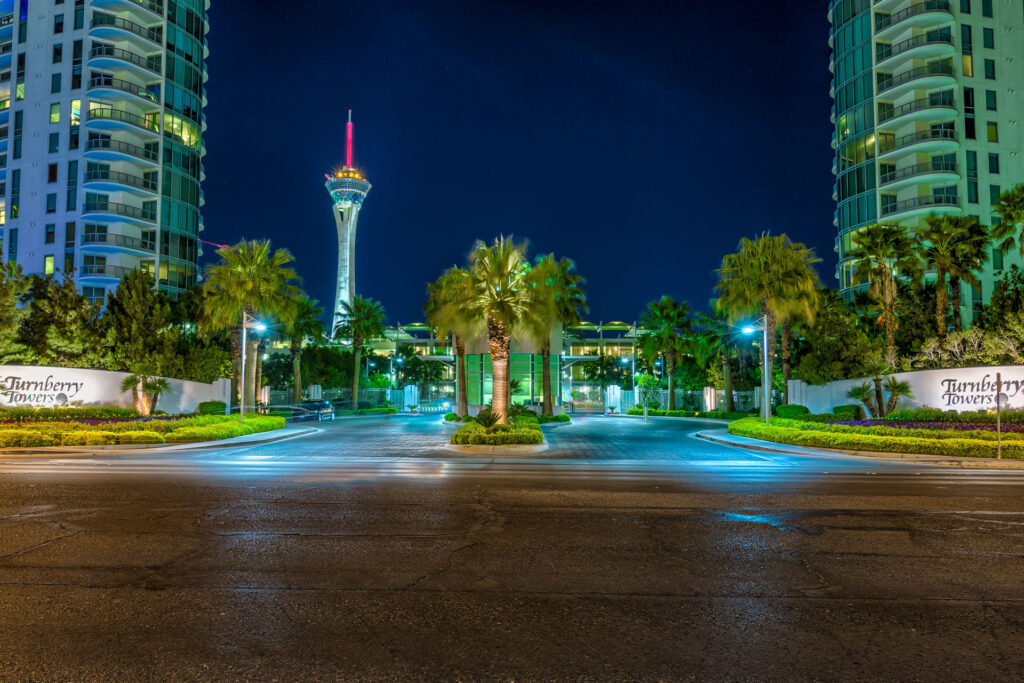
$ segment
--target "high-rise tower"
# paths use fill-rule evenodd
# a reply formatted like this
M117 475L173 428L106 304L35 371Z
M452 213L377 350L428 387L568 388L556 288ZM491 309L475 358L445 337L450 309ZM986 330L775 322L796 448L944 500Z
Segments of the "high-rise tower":
M332 175L326 175L326 188L332 198L338 238L338 266L336 292L332 324L332 338L344 315L344 304L351 304L355 289L355 245L357 224L362 204L371 187L360 170L353 166L353 126L350 109L346 129L346 165Z
M833 135L837 240L839 288L851 294L859 285L852 280L851 239L861 227L878 222L894 222L913 230L928 214L968 215L989 226L999 221L991 211L1000 193L1024 181L1024 104L1019 93L1024 79L1024 19L1019 2L988 0L830 0L829 7L833 110ZM979 275L979 288L962 287L962 302L953 302L954 310L969 325L977 303L990 300L995 279L1012 263L1020 263L1019 255L992 249Z
M34 0L0 0L0 217L1 257L21 265L27 273L48 274L73 270L78 288L89 299L101 304L126 273L139 269L153 273L161 290L175 296L197 283L201 219L205 116L207 0L77 0L57 3Z

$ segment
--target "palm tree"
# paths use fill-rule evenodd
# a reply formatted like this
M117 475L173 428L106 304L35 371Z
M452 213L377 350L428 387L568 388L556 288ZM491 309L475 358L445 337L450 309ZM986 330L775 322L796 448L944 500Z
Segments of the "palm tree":
M789 383L792 372L792 339L794 323L811 324L820 306L819 291L821 282L816 282L816 289L812 292L803 291L792 301L790 306L782 310L779 317L781 330L781 353L783 368L783 403L789 405Z
M865 406L868 416L873 417L879 417L878 413L874 400L874 393L870 384L866 383L852 387L847 393L847 397L859 401Z
M1009 250L1015 246L1019 247L1020 254L1024 255L1024 184L1019 184L999 196L997 204L991 208L1000 216L1000 222L998 226L992 226L992 237L999 241L998 247L1003 250Z
M641 315L640 326L644 330L638 341L641 352L650 360L660 355L664 358L665 371L668 381L668 410L675 410L674 378L673 374L684 350L686 342L684 336L691 332L691 323L689 319L690 307L686 302L680 302L666 295L659 300L648 304L648 310Z
M973 218L957 217L953 220L959 221L963 232L963 239L960 240L950 267L950 285L953 304L955 331L963 330L963 322L960 308L961 302L961 281L976 287L980 286L976 273L982 269L988 257L988 250L992 240L989 229Z
M246 315L255 318L266 316L276 317L287 322L291 302L297 295L298 290L293 283L299 279L290 264L295 260L285 248L271 252L270 241L242 241L233 246L217 249L221 262L208 267L204 287L206 294L203 305L203 318L199 326L205 331L230 330L232 335L232 361L236 378L240 378L241 348L239 329ZM252 334L248 339L246 353L246 396L239 395L241 405L255 406L256 354L259 338Z
M885 360L891 367L895 367L897 360L895 337L896 322L895 311L898 290L897 279L901 274L910 276L916 280L919 276L919 265L914 250L914 240L897 224L874 224L860 229L852 238L853 277L855 282L870 282L868 293L872 298L881 303L883 323L886 335L886 349Z
M719 270L719 282L715 288L720 294L715 306L732 320L759 313L768 332L767 362L764 371L766 377L771 378L778 322L797 318L812 319L817 302L818 278L811 265L820 261L808 247L801 243L794 243L785 235L774 236L766 234L755 240L742 238L737 253L726 255ZM765 398L766 411L770 411L770 397Z
M901 398L913 398L914 396L909 382L897 380L895 376L890 376L885 380L884 389L889 392L889 396L885 410L886 415L893 412L896 409Z
M467 301L467 310L475 317L486 322L487 334L493 374L492 410L498 414L500 423L507 423L509 400L509 349L513 332L523 324L532 299L525 257L525 245L500 236L490 247L481 241L475 242L470 259L470 296Z
M337 330L337 335L351 340L353 355L352 405L354 411L358 410L359 385L361 370L361 356L364 343L370 339L379 337L383 334L386 317L381 304L375 300L354 295L351 304L343 301L343 315Z
M534 284L529 325L534 336L539 340L542 360L542 415L553 415L552 382L550 369L551 349L551 336L557 328L577 324L581 321L581 313L588 310L586 298L581 286L584 282L583 278L575 272L575 265L571 259L563 258L557 261L552 253L536 259L531 275Z
M324 338L325 330L321 317L324 311L318 306L316 301L303 294L291 302L290 322L285 326L285 334L289 341L293 373L293 403L300 403L302 398L301 350L303 342L308 338L312 338L314 342L319 342Z
M732 361L736 353L736 349L733 338L733 329L726 318L718 314L709 315L705 313L699 313L697 319L697 325L702 328L709 340L703 343L709 347L717 345L718 359L722 366L723 376L723 387L727 412L736 412L735 399L733 392Z
M948 294L945 276L956 269L960 277L966 275L973 278L973 274L958 269L960 262L960 255L964 250L964 243L970 240L970 228L976 221L967 217L958 217L929 215L925 219L927 227L917 227L916 234L915 249L925 267L936 270L936 332L940 338L946 335L949 310ZM959 316L959 282L954 299L954 313Z
M480 318L474 315L466 305L472 295L472 283L470 273L464 269L453 267L447 270L435 282L428 284L428 299L424 307L425 317L428 325L434 328L436 334L440 340L451 334L453 350L456 357L457 393L457 414L464 416L468 414L468 389L466 371L466 344L481 335L482 327Z

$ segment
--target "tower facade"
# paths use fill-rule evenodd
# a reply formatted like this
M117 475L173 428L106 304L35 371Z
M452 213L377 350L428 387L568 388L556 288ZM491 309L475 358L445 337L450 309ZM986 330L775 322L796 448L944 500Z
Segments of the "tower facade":
M325 176L326 180L325 186L331 196L337 231L338 245L338 266L335 299L332 322L332 337L344 318L345 314L344 304L351 304L355 289L355 245L357 225L362 204L371 188L371 184L366 179L360 170L353 166L353 125L350 110L346 127L346 165L333 174Z
M999 221L992 209L1000 193L1024 181L1024 94L1021 90L1024 78L1024 15L1018 2L994 0L830 0L829 9L833 108L832 112L834 160L838 268L836 274L843 292L855 291L850 254L857 229L873 223L892 222L914 229L930 214L968 215L989 226ZM995 280L1013 263L1021 263L1017 254L992 249L979 276L980 288L962 287L962 301L953 303L955 313L970 325L976 304L989 300Z
M201 217L205 118L204 114L209 0L70 0L58 3L35 0L0 0L0 185L4 203L0 215L3 258L19 263L27 273L52 274L73 270L79 290L99 304L125 274L139 268L153 273L160 288L174 296L198 282L198 234L203 228Z

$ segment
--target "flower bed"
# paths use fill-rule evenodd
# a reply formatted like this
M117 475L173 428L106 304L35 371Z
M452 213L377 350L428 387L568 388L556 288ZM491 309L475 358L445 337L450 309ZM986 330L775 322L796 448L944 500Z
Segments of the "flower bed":
M457 445L531 445L542 444L544 440L537 417L520 416L513 419L513 424L497 424L488 428L476 422L467 423L458 429L450 438L450 443Z
M859 426L847 424L822 424L796 419L772 418L770 427L757 417L733 421L728 428L730 434L785 444L846 450L969 457L995 457L997 453L996 435L994 431L903 428L879 425L881 421L874 421L871 426ZM1012 432L1003 436L1002 457L1024 459L1024 434Z
M22 447L139 444L217 440L283 428L286 421L280 417L260 415L247 416L244 424L240 424L237 417L221 415L209 415L181 418L158 418L64 421L26 421L0 424L0 448Z

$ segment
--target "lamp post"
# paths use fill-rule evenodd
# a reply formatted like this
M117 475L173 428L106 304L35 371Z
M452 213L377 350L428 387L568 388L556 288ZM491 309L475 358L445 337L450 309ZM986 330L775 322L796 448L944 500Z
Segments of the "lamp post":
M742 332L748 335L759 330L763 332L763 340L762 344L763 348L762 365L763 384L764 392L763 398L765 421L766 425L770 425L770 402L768 368L768 340L767 317L763 316L756 322L759 324L743 327Z
M395 383L396 378L394 364L397 363L400 365L404 362L404 358L401 356L392 356L389 360L389 374L392 381L392 388L397 388L396 381Z
M247 339L247 330L251 328L256 331L266 331L266 325L250 315L245 311L243 311L243 319L241 329L241 376L239 381L240 393L240 423L244 423L245 380L246 373Z
M635 369L635 359L631 358L622 357L620 362L624 365L630 362L631 368L632 389L634 393L634 401L635 399L636 384Z

